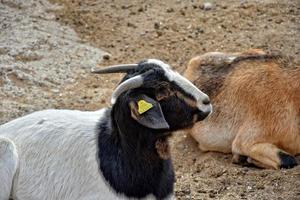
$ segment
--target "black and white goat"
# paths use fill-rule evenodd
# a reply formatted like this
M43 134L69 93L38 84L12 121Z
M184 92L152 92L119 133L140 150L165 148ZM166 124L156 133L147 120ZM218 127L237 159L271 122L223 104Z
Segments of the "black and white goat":
M46 110L34 113L14 120L0 126L0 200L7 200L11 198L21 200L25 199L66 200L82 199L86 200L143 198L158 199L166 199L173 198L173 190L174 174L171 161L169 156L167 139L173 131L191 126L195 122L203 119L210 114L212 109L208 96L195 87L192 83L177 73L171 70L169 66L161 61L153 59L149 59L138 64L116 66L94 70L94 73L107 73L126 72L127 74L123 79L112 95L112 107L93 112L85 112L73 110Z

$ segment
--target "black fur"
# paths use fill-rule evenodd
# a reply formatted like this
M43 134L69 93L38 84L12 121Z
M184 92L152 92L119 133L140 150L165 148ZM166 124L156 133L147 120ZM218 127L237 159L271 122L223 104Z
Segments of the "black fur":
M145 128L128 118L128 111L123 112L115 108L112 111L108 110L105 118L99 125L99 132L98 147L99 149L98 156L100 163L100 168L101 172L112 188L118 193L124 194L129 197L138 198L142 198L152 193L157 199L162 199L173 193L174 174L172 164L170 159L164 160L160 158L155 149L155 143L158 138L168 136L164 136L160 133L154 133L149 129ZM114 116L119 115L114 123L112 119L110 115Z
M279 156L281 163L280 168L284 168L288 169L289 168L294 168L292 167L297 166L297 162L295 158L295 157L292 156L284 152L280 151L279 150L278 155Z
M166 121L169 125L170 129L151 129L139 124L136 120L132 118L129 103L136 100L136 98L142 94L156 100L157 91L162 87L168 86L168 89L184 93L176 84L171 82L166 78L164 70L158 65L141 62L136 70L132 70L128 72L121 82L139 74L143 74L144 84L139 88L129 90L120 95L112 108L107 110L106 115L100 122L98 126L98 158L100 162L100 170L104 177L113 189L118 193L134 198L142 198L148 195L152 194L158 199L162 199L173 193L174 173L172 163L170 159L165 160L160 157L155 147L157 140L165 140L170 136L173 131L193 125L193 118L196 113L198 120L204 119L207 114L202 113L196 108L189 106L184 100L177 97L175 92L171 95L163 99L158 101L160 105Z
M137 75L142 74L151 70L152 72L151 74L147 74L144 78L144 85L139 89L134 90L141 94L145 94L154 99L155 99L155 93L163 86L161 85L167 84L171 91L177 91L181 93L186 97L195 100L193 96L185 91L174 82L170 82L166 77L165 72L159 65L146 63L147 62L140 62L139 67L135 70L130 72L125 76L121 82L125 81L125 80ZM197 108L193 108L186 105L186 103L175 95L161 101L160 102L164 114L168 114L172 116L166 118L167 120L175 117L178 118L182 117L182 120L174 120L173 126L175 129L184 128L191 125L193 115L197 113L198 121L206 118L209 113L203 113ZM184 114L179 114L184 111Z

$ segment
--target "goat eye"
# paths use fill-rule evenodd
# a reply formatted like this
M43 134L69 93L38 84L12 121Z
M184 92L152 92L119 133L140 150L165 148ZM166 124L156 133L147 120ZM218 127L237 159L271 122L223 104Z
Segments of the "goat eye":
M165 99L171 96L171 92L172 93L170 89L165 87L159 87L161 88L157 89L156 93L156 97L158 101L163 100L161 99Z

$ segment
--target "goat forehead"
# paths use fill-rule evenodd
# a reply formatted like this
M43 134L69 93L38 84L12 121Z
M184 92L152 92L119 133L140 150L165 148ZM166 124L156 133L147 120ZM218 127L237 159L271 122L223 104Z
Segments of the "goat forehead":
M173 71L169 65L160 60L154 59L149 59L148 58L147 63L155 64L159 66L164 70L166 77L170 82L174 82L175 83L182 89L187 93L194 97L197 101L204 99L202 98L207 98L207 95L200 90L193 84L187 79L179 74L178 72Z

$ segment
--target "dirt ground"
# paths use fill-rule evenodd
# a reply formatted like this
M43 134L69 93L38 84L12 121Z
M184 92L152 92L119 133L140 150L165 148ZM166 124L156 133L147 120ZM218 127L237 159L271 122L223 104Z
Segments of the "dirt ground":
M210 51L238 51L250 48L261 48L267 50L279 50L284 54L289 56L291 62L299 64L300 42L300 2L296 0L282 0L248 1L244 0L210 1L211 5L203 5L204 1L188 1L173 0L157 1L135 0L130 1L120 0L53 0L49 1L63 7L55 12L56 21L73 28L82 40L109 53L105 58L101 65L136 62L148 58L157 58L167 62L180 72L184 70L188 60L194 56ZM218 153L204 153L199 150L195 141L189 136L177 132L172 139L172 156L176 173L176 198L181 199L254 199L300 199L300 166L287 170L273 171L235 165L231 163L232 156ZM82 76L78 75L76 82L65 86L60 89L60 95L54 94L51 98L55 99L50 107L63 108L70 108L86 110L94 110L109 105L110 94L120 79L121 75L106 75L98 76L92 75Z

